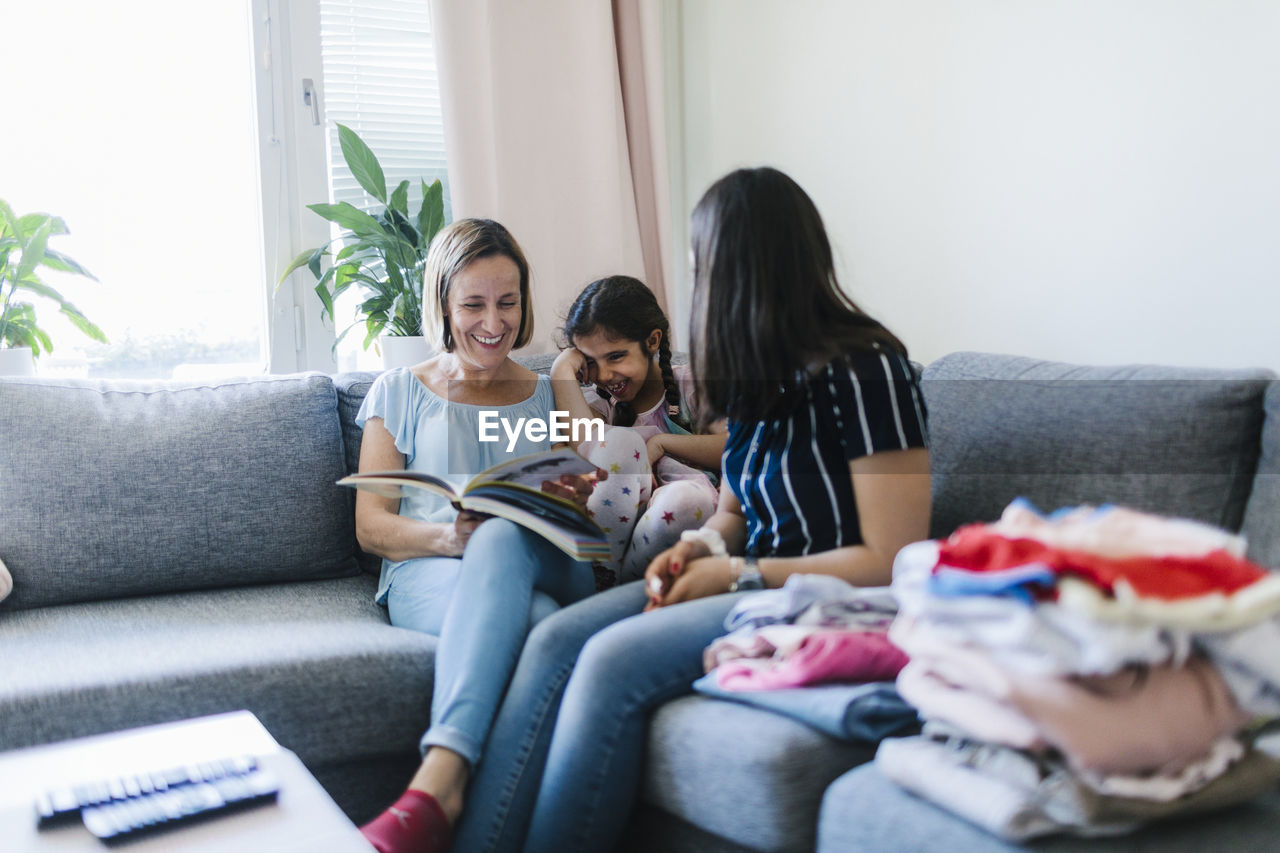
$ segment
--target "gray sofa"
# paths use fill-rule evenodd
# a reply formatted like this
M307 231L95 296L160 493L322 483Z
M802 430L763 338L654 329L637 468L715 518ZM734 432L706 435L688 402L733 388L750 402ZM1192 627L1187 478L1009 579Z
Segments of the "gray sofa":
M353 419L373 374L279 376L194 385L0 379L0 556L14 573L15 591L0 607L0 750L237 708L252 709L280 742L299 756L354 820L364 820L391 800L411 773L431 691L434 638L389 626L384 610L372 604L378 562L360 554L353 535L353 496L332 482L355 466L361 434ZM935 536L963 522L993 518L1017 494L1045 506L1110 501L1209 521L1249 533L1253 559L1280 566L1280 388L1266 371L1203 371L1154 368L1086 368L962 352L924 369L935 465ZM872 746L840 742L792 720L732 703L688 696L654 713L643 799L624 846L627 850L700 851L894 850L930 847L919 827L939 828L977 848L991 839L898 791L874 775ZM1277 804L1265 803L1232 821L1280 835ZM1215 834L1226 816L1197 823Z

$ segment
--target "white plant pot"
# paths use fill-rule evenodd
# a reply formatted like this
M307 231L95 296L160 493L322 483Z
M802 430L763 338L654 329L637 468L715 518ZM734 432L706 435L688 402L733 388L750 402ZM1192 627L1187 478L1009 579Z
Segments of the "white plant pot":
M378 345L382 355L383 367L387 370L398 367L410 367L428 359L435 354L435 350L423 336L383 336L378 339Z
M34 376L35 368L33 353L31 347L17 347L13 348L0 348L0 376Z

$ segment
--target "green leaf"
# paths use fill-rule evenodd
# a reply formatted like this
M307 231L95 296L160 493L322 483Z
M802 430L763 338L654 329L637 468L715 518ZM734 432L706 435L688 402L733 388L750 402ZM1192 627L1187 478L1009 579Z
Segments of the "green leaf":
M322 274L317 281L317 285L328 286L330 281L332 280L336 273L336 268L332 266Z
M328 252L324 246L316 249L307 260L307 265L308 269L316 279L321 278L321 265L322 257Z
M279 278L276 285L277 289L281 286L288 277L296 270L308 264L314 252L321 251L325 248L321 247L320 249L304 251L294 258Z
M394 300L394 295L378 293L372 296L361 304L360 308L362 312L368 315L385 315L387 311L391 306Z
M98 326L90 321L77 309L69 303L64 301L61 307L61 311L77 329L92 339L104 343L109 343L107 336Z
M392 211L393 226L397 234L404 239L410 248L416 253L419 240L419 235L414 224L405 215L398 211Z
M55 270L78 274L98 282L97 277L71 258L47 247L41 264Z
M18 226L21 234L30 234L46 221L50 223L50 235L70 234L65 222L62 218L40 213L34 213L22 216L18 220Z
M21 259L14 275L15 281L27 278L43 258L47 244L47 240L53 226L50 220L46 219L35 231L23 246Z
M405 216L409 215L407 210L409 181L404 179L397 187L391 195L389 207Z
M34 342L32 343L33 353L37 355L41 353L42 349L46 353L52 352L53 348L51 341L47 333L42 329L34 325L29 329L35 339L36 338L42 346L36 346Z
M52 300L61 304L65 302L65 300L58 291L35 276L31 275L23 279L18 280L14 282L16 288L28 291Z
M354 241L345 245L335 256L335 261L339 261L344 260L361 251L369 249L362 241Z
M380 320L371 315L366 320L367 333L363 343L363 347L366 351L373 342L382 332L385 327L385 321Z
M383 229L376 219L347 202L341 202L337 204L318 203L306 206L326 219L352 231L358 236L366 238L383 234Z
M318 283L314 289L322 304L322 317L326 316L332 318L334 314L333 302L328 289L323 283Z
M387 193L384 173L376 157L371 150L353 130L338 123L339 139L344 158L353 175L364 189L383 204L387 204Z
M10 235L11 236L16 236L20 233L17 229L17 219L13 211L6 202L0 199L0 236Z
M334 267L335 273L334 284L335 288L340 287L345 288L355 281L360 269L358 263L345 263Z
M418 219L419 242L418 246L421 251L425 252L431 241L444 224L443 190L441 181L437 179L429 186L422 180L423 197Z

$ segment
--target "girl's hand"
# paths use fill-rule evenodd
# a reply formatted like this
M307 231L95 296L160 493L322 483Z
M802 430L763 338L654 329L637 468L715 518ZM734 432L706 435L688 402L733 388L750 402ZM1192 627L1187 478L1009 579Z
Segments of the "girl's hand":
M585 510L589 498L597 483L607 479L609 474L606 470L598 468L593 475L582 476L572 475L563 475L556 481L543 481L541 487L544 492L570 501Z
M455 520L452 527L451 535L446 536L442 544L442 556L461 556L469 539L477 527L490 516L465 510L461 510Z
M571 347L560 352L553 364L550 373L551 377L556 380L574 380L580 385L586 385L593 384L594 379L591 375L593 372L584 354L575 348Z
M661 458L667 454L662 440L667 433L657 433L649 438L646 443L651 470Z
M694 541L682 541L661 553L651 561L645 572L645 582L649 600L644 610L650 610L668 603L667 597L678 577L692 561L708 557L711 553L705 543Z
M666 606L672 604L729 592L733 580L730 559L726 557L704 557L690 562L674 582L659 606Z

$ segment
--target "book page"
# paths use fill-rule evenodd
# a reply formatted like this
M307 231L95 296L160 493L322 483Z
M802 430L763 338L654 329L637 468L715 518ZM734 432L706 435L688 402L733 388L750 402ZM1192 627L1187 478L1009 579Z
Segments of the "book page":
M464 493L485 484L499 483L519 486L536 491L541 491L541 484L548 480L555 481L562 475L587 475L596 471L595 466L569 447L528 455L502 463L478 474L468 483Z
M457 500L457 495L452 486L448 481L427 473L403 470L359 473L347 476L337 481L338 485L351 486L374 493L387 498L398 499L404 497L407 489L424 489L440 495L452 501Z

